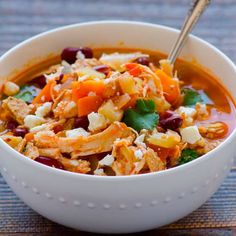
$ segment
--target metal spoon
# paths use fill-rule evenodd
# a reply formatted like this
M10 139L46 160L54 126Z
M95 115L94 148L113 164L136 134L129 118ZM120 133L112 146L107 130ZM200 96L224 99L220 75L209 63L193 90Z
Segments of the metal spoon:
M181 31L176 42L175 42L174 46L171 51L167 59L170 63L170 64L174 64L176 59L178 56L181 50L182 49L187 38L189 33L190 33L198 21L200 17L206 8L210 3L211 0L195 0L193 3L192 7L191 7L183 25L181 29Z

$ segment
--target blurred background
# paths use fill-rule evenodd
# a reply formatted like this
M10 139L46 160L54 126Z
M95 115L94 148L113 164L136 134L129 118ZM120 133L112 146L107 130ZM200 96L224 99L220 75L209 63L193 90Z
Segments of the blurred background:
M169 26L179 28L184 19L185 15L192 0L0 0L0 55L13 46L22 41L34 35L59 26L86 21L103 20L117 19L122 20L145 21ZM212 43L218 47L236 62L236 31L234 30L236 25L235 15L236 11L236 0L212 0L212 4L206 12L194 31L195 34Z

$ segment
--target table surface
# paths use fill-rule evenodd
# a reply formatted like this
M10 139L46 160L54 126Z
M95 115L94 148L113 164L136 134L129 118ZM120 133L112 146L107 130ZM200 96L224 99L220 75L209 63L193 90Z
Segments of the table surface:
M157 23L179 28L180 27L189 6L190 0L83 0L4 0L0 0L0 55L18 43L34 35L58 26L86 21L114 19L133 20ZM142 234L149 235L157 234L160 235L223 235L225 236L236 235L236 167L234 167L227 178L213 197L200 208L185 218L163 228L150 231ZM91 234L71 230L65 227L56 224L40 216L24 204L11 190L0 175L0 235L89 235ZM194 34L202 38L215 45L227 55L235 62L236 58L236 0L214 0L194 31Z

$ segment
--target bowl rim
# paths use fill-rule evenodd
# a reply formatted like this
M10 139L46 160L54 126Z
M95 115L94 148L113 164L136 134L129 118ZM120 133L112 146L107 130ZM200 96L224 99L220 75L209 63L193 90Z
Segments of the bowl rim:
M91 175L85 174L66 171L50 167L30 159L12 148L0 138L0 149L2 149L9 153L10 155L14 156L18 155L20 157L19 160L24 162L29 165L32 165L32 168L38 168L49 173L72 177L75 178L81 178L89 180L98 181L112 181L135 180L144 179L173 174L177 172L186 170L190 167L195 166L211 158L214 158L214 154L223 149L227 145L231 143L234 138L236 138L236 127L232 132L219 146L212 150L202 156L203 158L198 158L194 160L183 165L160 171L134 175L116 176L105 176ZM83 26L106 25L134 25L142 27L150 27L154 29L152 30L158 29L165 30L174 33L180 32L181 31L168 26L138 21L120 20L102 20L100 21L90 21L81 23L71 24L55 28L41 33L27 39L21 42L9 50L0 57L0 64L3 59L7 57L19 48L26 45L30 42L35 40L39 40L45 36L56 33L56 32L79 27ZM206 46L210 49L216 52L218 56L222 58L226 61L228 65L232 67L236 74L236 66L228 56L227 56L217 48L208 42L194 35L190 34L189 39L190 40L198 44L202 44Z

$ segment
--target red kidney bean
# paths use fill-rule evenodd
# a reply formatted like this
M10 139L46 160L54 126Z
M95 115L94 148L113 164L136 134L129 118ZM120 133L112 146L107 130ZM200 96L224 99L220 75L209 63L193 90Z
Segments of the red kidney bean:
M100 153L96 154L96 156L99 160L104 158L106 155L111 154L111 152L102 152L104 153Z
M171 162L169 157L167 157L166 160L166 165L167 169L171 168Z
M9 120L7 123L6 128L10 130L12 130L14 129L18 126L18 122L14 120Z
M24 127L19 127L12 130L12 131L15 136L19 136L23 138L24 138L24 137L28 132L28 128Z
M58 81L59 82L61 82L64 76L64 74L60 74Z
M111 70L109 66L105 65L99 65L92 68L99 72L105 74L107 77L108 74Z
M66 61L71 64L72 64L76 61L76 57L77 53L79 50L79 48L68 47L64 49L63 50L61 54L61 59Z
M61 59L66 61L71 64L73 64L76 60L77 59L76 56L79 50L80 51L84 54L85 58L92 58L93 56L93 52L91 48L85 47L76 48L74 47L68 47L64 49L63 50L61 54Z
M147 66L148 66L150 62L149 57L141 57L137 58L135 62L139 63L137 64L141 64Z
M74 121L74 128L82 128L86 130L87 130L89 125L89 121L87 116L84 116L80 117L76 117Z
M91 48L87 47L80 47L79 50L84 54L85 58L93 58L93 52Z
M52 167L63 170L65 170L64 165L59 161L55 159L48 157L44 156L40 156L34 159L34 160L42 164Z
M70 153L62 153L63 157L70 159L71 157Z
M165 119L170 117L176 114L176 113L170 110L168 110L160 114L160 119Z
M177 114L172 111L166 111L165 113L161 114L159 122L159 124L162 128L167 129L175 130L179 128L179 126L180 128L183 122L182 118Z
M44 75L40 75L31 80L31 83L38 85L41 89L42 88L46 85L46 77Z

